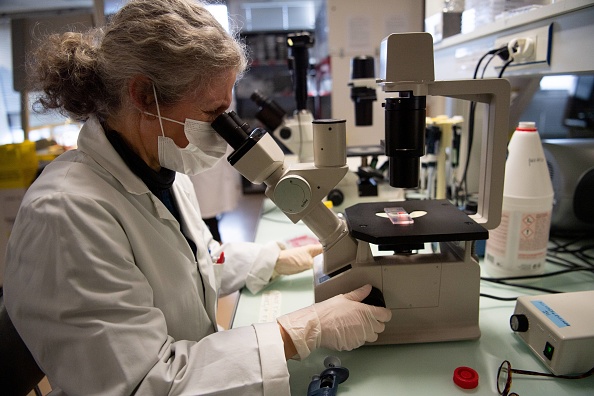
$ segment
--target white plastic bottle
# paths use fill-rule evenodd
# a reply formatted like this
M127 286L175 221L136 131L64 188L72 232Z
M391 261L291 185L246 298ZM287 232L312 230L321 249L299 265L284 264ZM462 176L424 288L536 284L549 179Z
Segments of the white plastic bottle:
M508 156L506 162L501 223L498 227L490 232L486 245L484 267L491 277L500 277L538 275L544 273L554 193L540 138L534 122L520 122L508 145Z

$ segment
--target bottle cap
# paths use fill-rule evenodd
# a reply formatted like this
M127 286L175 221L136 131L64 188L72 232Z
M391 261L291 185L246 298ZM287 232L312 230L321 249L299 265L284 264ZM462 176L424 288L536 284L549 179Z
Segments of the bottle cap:
M478 386L479 376L477 372L473 369L469 367L462 366L455 369L453 376L453 380L455 384L464 389L473 389Z
M523 122L519 122L519 126L515 129L519 131L531 132L535 132L537 131L536 127L536 123L531 121L521 121Z

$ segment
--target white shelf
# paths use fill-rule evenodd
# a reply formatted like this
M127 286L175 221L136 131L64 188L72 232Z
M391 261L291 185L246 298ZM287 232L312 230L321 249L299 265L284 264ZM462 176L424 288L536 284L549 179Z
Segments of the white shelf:
M594 58L590 49L594 47L594 0L562 0L549 5L518 15L499 19L472 32L449 37L434 45L436 80L451 79L464 79L471 78L478 59L489 50L495 48L495 41L502 37L513 35L552 24L549 64L537 64L529 66L508 67L504 76L533 76L538 75L594 72ZM494 59L484 77L495 77L502 62Z

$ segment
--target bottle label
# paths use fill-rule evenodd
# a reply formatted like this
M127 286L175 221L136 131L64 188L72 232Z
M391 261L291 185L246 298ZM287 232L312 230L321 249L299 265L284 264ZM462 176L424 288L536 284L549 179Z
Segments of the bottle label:
M542 212L540 213L522 213L520 233L519 238L520 242L519 247L519 258L531 258L529 252L543 250L547 250L551 212Z
M501 223L497 228L491 231L487 242L486 261L502 269L514 269L520 271L537 271L542 269L546 256L550 225L551 211L537 212L528 212L504 210L501 217Z

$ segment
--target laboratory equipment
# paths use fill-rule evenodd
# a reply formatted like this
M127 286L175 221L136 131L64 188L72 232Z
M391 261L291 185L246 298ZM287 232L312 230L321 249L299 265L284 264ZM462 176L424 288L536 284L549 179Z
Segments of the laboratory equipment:
M316 235L324 247L323 255L317 257L314 264L314 294L317 302L370 283L382 292L386 306L392 310L394 319L387 324L384 332L379 335L377 344L444 341L479 338L480 334L478 319L480 277L478 259L473 252L473 241L487 238L489 230L497 225L500 217L510 94L509 82L499 79L448 81L433 81L433 39L426 33L391 34L381 43L381 85L383 91L396 93L396 97L387 99L384 148L389 161L390 183L394 187L416 185L419 171L419 159L423 154L425 126L425 95L440 95L486 103L488 109L483 136L477 213L469 217L446 200L410 201L397 202L414 220L413 224L395 225L385 216L384 207L394 207L394 203L361 203L346 209L344 218L338 216L320 201L344 176L348 169L346 162L346 133L344 120L313 120L313 163L285 164L282 151L269 134L258 128L246 132L231 113L224 113L215 120L213 127L235 150L228 158L229 162L252 183L266 183L265 194L295 223L301 221ZM426 254L411 254L429 242L436 242L435 249ZM373 256L370 244L395 254Z
M333 211L342 212L347 207L364 200L369 201L377 201L380 195L386 200L404 200L404 194L403 190L391 188L385 180L386 169L378 165L378 158L383 155L383 148L379 145L367 145L365 146L355 146L347 147L347 157L360 158L360 165L356 166L353 161L349 167L351 171L346 173L343 179L332 189L328 193L326 200L333 203ZM301 155L298 155L298 162L307 162L305 155L312 155L313 152L302 148L299 136L295 134L295 125L302 125L301 121L294 124L295 118L288 118L285 110L272 99L263 95L258 90L252 93L251 98L259 107L256 117L277 140L284 144L288 144L290 150L301 150ZM382 165L388 165L382 161Z
M273 135L293 153L297 155L300 162L309 162L313 160L313 149L312 145L313 137L312 125L313 115L307 108L308 89L307 84L307 77L309 70L309 49L314 45L314 38L307 32L287 34L287 45L290 51L289 68L291 72L296 103L296 109L292 117L288 116L284 109L271 99L256 90L249 98L259 106L256 116Z
M349 370L341 365L340 359L333 356L328 356L324 361L324 366L327 368L318 375L313 376L308 388L307 396L336 396L338 393L338 385L346 381L349 376Z
M342 213L348 207L360 202L376 202L381 199L387 201L400 201L405 200L405 190L394 188L388 184L387 173L388 162L385 158L383 146L379 145L375 146L353 146L347 147L347 161L350 170L345 176L327 195L327 200L332 202L334 211Z
M290 68L292 72L297 109L292 117L275 101L256 89L249 98L259 107L254 117L281 143L297 156L299 162L311 162L313 158L312 144L313 134L312 128L313 114L306 108L307 94L308 48L313 45L313 38L306 32L288 35L287 42L291 51ZM368 145L364 146L352 146L347 149L347 157L360 157L361 165L346 174L336 187L329 192L327 200L332 202L334 210L340 212L362 197L370 197L376 200L379 194L378 185L383 183L383 170L376 169L368 164L367 157L376 158L384 152L380 145ZM377 99L376 91L374 58L369 56L360 56L352 58L351 69L351 97L355 103L356 125L372 125L372 102ZM403 200L403 193L387 188L382 188L382 192L386 199Z
M427 117L427 148L426 155L421 160L427 172L427 196L431 199L443 199L454 196L456 188L454 173L458 163L459 135L460 124L464 121L461 116L448 117L443 115L431 118Z
M551 223L551 232L577 232L594 231L594 207L591 200L594 195L594 139L582 138L573 138L571 139L545 139L542 144L550 173L555 197L553 207Z
M328 195L328 200L332 202L335 210L341 212L347 207L359 202L377 201L380 196L385 200L404 200L404 191L392 188L386 183L384 173L387 173L387 167L378 166L379 157L385 153L382 145L361 145L359 146L348 146L347 151L347 157L360 157L361 163L354 172L348 173L345 177ZM351 58L351 78L348 84L351 88L350 97L354 104L355 116L355 125L370 127L373 123L373 102L377 100L377 87L375 75L375 59L371 56L360 55ZM365 129L360 129L362 133L367 133ZM372 161L367 161L370 156ZM381 164L387 165L387 161Z
M435 191L436 179L437 153L439 150L441 138L441 130L438 126L432 125L427 122L425 141L426 147L424 156L421 159L421 173L419 183L419 188L424 194L425 198L430 199L435 199L436 197Z
M375 67L374 58L370 56L356 56L351 61L351 80L348 85L351 87L351 98L354 103L355 109L355 125L360 126L367 126L372 125L373 115L373 102L377 100L375 77Z
M514 313L510 318L510 326L515 333L554 374L558 375L577 374L584 373L594 368L594 306L590 303L594 298L594 291L575 292L532 296L522 296L517 299Z

